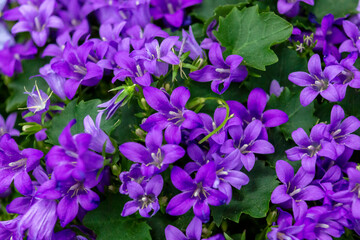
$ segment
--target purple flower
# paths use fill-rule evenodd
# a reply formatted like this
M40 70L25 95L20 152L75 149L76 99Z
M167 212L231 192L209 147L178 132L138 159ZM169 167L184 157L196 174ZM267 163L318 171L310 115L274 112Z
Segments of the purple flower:
M203 0L151 0L151 5L154 7L150 9L150 10L152 17L156 20L161 18L165 18L166 21L171 25L175 27L179 27L182 25L184 17L184 11L183 9L191 6L196 4L200 4Z
M32 58L37 52L37 48L33 45L32 41L29 41L23 44L16 44L12 46L7 46L7 45L1 50L0 51L0 69L2 73L10 77L12 77L15 71L16 72L22 72L21 60L24 59Z
M143 29L138 25L133 26L130 28L126 30L126 34L130 37L130 40L131 44L135 50L138 50L145 46L143 45L152 41L153 41L155 37L167 38L170 35L164 31L159 27L153 24L150 23L146 25L144 29Z
M166 128L165 133L165 139L168 143L177 144L181 143L181 130L184 128L189 129L193 129L202 125L201 120L198 115L194 112L185 108L185 106L190 97L190 92L187 88L183 87L179 87L174 89L170 97L162 91L156 88L152 87L145 87L143 91L146 102L154 109L158 111L158 113L153 114L147 118L145 122L141 126L144 130L149 132L154 126L159 126L162 130Z
M202 49L197 42L194 36L191 26L189 28L189 33L187 33L183 28L182 33L182 42L177 42L176 45L179 49L179 56L183 55L181 54L183 53L190 52L189 56L192 60L196 60L198 57L203 58L205 57L205 55Z
M298 15L300 8L300 2L304 2L310 5L314 5L314 0L278 0L277 4L277 8L280 14L284 14L289 17L294 17L297 15Z
M346 147L355 150L360 150L360 137L357 135L351 133L355 132L360 126L360 122L355 116L350 116L345 119L345 113L343 109L338 105L334 105L331 112L331 122L327 125L327 129L328 137L331 141L336 143L337 153L339 156L343 153Z
M18 231L18 222L20 221L21 217L22 216L19 216L15 218L7 221L0 221L0 235L1 239L5 239L8 240L10 239L19 240L23 239L23 237Z
M212 91L218 94L222 94L229 88L231 81L238 82L242 82L247 76L247 71L245 66L240 65L243 59L240 55L229 55L224 62L221 48L219 43L214 43L211 47L209 51L209 58L212 65L208 65L201 69L190 73L189 76L194 80L200 82L207 82L212 81L211 86ZM219 85L223 84L223 86Z
M181 158L185 155L185 150L179 146L174 144L167 144L162 146L163 137L161 129L153 128L147 135L145 141L146 147L138 143L134 142L130 142L122 144L119 148L120 152L127 158L132 161L137 163L141 163L141 171L144 176L149 177L155 174L162 172L167 169L168 165L175 162Z
M342 100L339 95L336 88L333 84L332 81L337 75L343 71L343 67L336 65L329 66L322 70L320 58L318 54L314 54L310 59L308 63L308 69L310 74L303 72L294 72L289 75L289 80L295 84L301 86L305 87L302 91L300 95L300 103L304 106L309 105L318 95L320 92L320 95L331 102L339 101Z
M99 153L102 153L103 151L104 144L106 143L105 148L105 152L108 153L113 153L115 149L110 140L108 136L100 127L102 115L103 114L99 113L96 118L96 125L90 116L88 114L84 119L84 132L89 134L92 136L89 148Z
M49 28L62 28L63 24L62 20L56 16L51 16L54 10L56 0L45 0L38 9L35 5L27 4L19 6L19 12L21 13L21 17L18 22L14 25L12 29L12 33L15 34L21 32L30 32L32 38L36 45L40 47L44 46L48 37L49 33Z
M304 226L304 225L297 226L293 225L293 218L291 214L282 210L279 207L278 209L280 213L277 222L278 227L272 227L270 232L266 236L271 240L285 239L290 240L297 240L299 239L295 236L303 230Z
M24 195L31 194L33 190L33 186L28 172L33 170L37 166L38 166L43 155L41 151L35 149L29 148L20 151L15 141L7 133L0 138L0 193L5 192L13 181L17 190Z
M136 182L128 182L128 191L129 195L133 200L126 203L121 214L124 217L132 214L139 210L140 215L147 218L152 217L160 208L157 197L160 194L163 187L163 179L160 175L156 175L149 180L144 187ZM151 215L148 214L152 211Z
M319 200L324 197L324 191L317 186L313 185L309 185L312 181L314 177L314 173L308 173L301 167L298 171L294 177L294 169L290 164L283 160L279 160L276 164L276 172L279 179L283 184L275 188L271 196L271 202L275 204L279 204L286 208L293 208L295 219L301 218L305 213L307 209L307 205L305 201L310 201Z
M339 21L334 21L334 16L331 14L327 14L329 15L324 16L321 23L321 27L316 29L314 40L318 42L317 43L314 49L314 51L318 49L322 51L325 57L329 55L330 54L334 56L339 60L341 56L340 55L338 50L335 44L339 44L346 40L346 37L341 30L335 25L339 23L340 22L341 24L342 19L337 20Z
M138 59L144 59L144 66L146 70L157 77L164 76L168 73L168 64L177 65L180 63L179 58L171 50L177 41L179 37L175 36L171 36L163 40L159 46L159 41L155 40L151 42L145 44L145 50L136 50L132 52L131 57L133 57L137 60Z
M192 220L188 226L186 230L186 236L177 228L171 225L169 225L165 228L165 232L166 240L199 240L201 239L202 229L202 223L200 219L195 216Z
M82 133L72 136L70 129L77 122L73 119L64 129L59 138L59 142L62 146L53 146L46 156L46 163L49 168L53 169L56 176L57 176L57 180L62 181L74 179L79 180L83 180L88 172L96 172L103 167L103 157L93 152L88 149L90 145L92 136L86 133Z
M210 209L208 205L218 206L224 204L227 200L227 196L223 193L217 190L212 187L216 179L216 170L214 162L210 162L199 169L194 180L189 175L189 174L182 169L176 166L172 169L171 176L172 182L176 188L184 192L177 195L171 199L166 209L166 212L171 215L176 216L184 214L192 207L195 215L197 217L203 222L209 221L210 213Z
M112 98L108 101L97 106L99 108L106 108L102 110L99 110L99 112L107 112L106 120L110 119L115 113L119 107L123 106L126 102L127 95L121 99L119 101L118 99L120 95L125 93L124 89L120 89L120 91Z
M68 78L68 79L65 83L65 93L68 98L71 99L73 98L79 86L79 85L90 86L96 86L101 79L103 75L103 70L95 63L87 60L94 44L93 42L88 41L78 47L73 47L68 41L63 52L63 59L60 59L51 64L51 67L54 71L56 73L63 77Z
M5 122L5 120L1 114L0 115L0 137L7 133L11 136L19 136L20 134L20 132L16 129L14 129L15 121L16 123L17 113L11 113L7 118Z
M40 75L47 83L52 91L59 97L64 100L66 99L65 89L64 84L65 86L66 79L57 74L51 69L51 65L49 64L48 64L43 67L39 69Z
M225 154L238 153L233 155L240 164L240 161L249 172L252 169L255 163L255 157L254 153L265 154L270 154L275 152L274 148L272 144L267 141L258 138L261 132L262 128L262 123L258 120L254 120L243 130L242 126L231 126L228 130L230 135L232 139L227 140L221 147L220 151Z
M360 41L359 36L360 38L360 32L358 27L353 23L349 21L344 20L343 23L343 27L346 34L350 39L343 41L339 48L340 53L345 52L358 52L360 48Z
M22 217L18 223L18 231L24 236L26 231L29 239L51 239L53 234L54 229L57 219L56 208L57 204L55 200L40 199L36 199L35 201Z
M272 80L270 87L269 94L271 95L273 94L278 97L280 96L284 89L284 87L281 87L278 81L274 79L275 80Z
M280 110L276 109L271 109L264 112L267 102L267 97L266 93L263 89L259 88L254 88L250 93L248 97L247 105L247 109L240 103L236 101L227 101L230 108L230 113L241 119L246 126L254 119L260 120L263 124L262 130L260 134L260 138L264 139L268 139L266 128L269 127L275 127L285 123L288 121L288 117L286 113Z
M134 84L138 84L141 86L145 87L149 86L152 82L152 78L148 70L145 69L143 60L137 61L133 58L129 57L129 55L123 52L119 52L115 54L114 59L115 63L117 64L119 68L115 68L114 71L114 78L112 79L112 83L113 83L118 79L124 82L127 77L131 78Z
M49 96L44 92L38 88L37 84L34 85L32 92L26 92L24 93L29 95L27 101L27 108L30 111L34 113L38 113L40 114L45 112L49 109L50 103L50 101L49 100L51 95Z
M6 25L0 21L0 50L1 50L6 46L10 46L15 44L15 42L14 38L9 32ZM1 15L1 10L0 11L0 17ZM0 8L1 9L1 5Z
M294 141L298 146L292 148L285 151L289 160L294 161L301 160L302 166L305 171L311 172L315 173L315 167L318 156L325 157L335 160L338 156L334 144L327 141L325 137L326 125L324 124L317 124L312 128L310 134L309 138L304 129L300 128L292 132L292 137Z
M35 137L37 141L43 141L48 138L47 137L46 130L48 129L44 128L46 129L43 129L39 131L36 133L35 132Z
M131 166L129 171L127 171L121 172L120 176L119 177L122 183L122 184L119 189L119 192L122 194L128 194L128 183L132 182L136 182L141 185L144 186L145 183L147 182L148 178L144 176L143 175L141 171L141 165L137 163Z

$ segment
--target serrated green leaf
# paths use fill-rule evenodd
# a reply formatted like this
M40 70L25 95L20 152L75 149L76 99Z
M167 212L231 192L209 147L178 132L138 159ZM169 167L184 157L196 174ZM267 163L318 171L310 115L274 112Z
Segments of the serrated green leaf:
M315 125L317 119L314 115L315 108L314 107L314 102L305 107L302 106L299 99L300 93L296 92L295 93L291 92L288 88L284 88L284 90L281 94L279 98L274 95L271 95L269 100L267 104L267 109L278 109L283 111L287 114L289 118L288 122L280 126L281 131L283 132L286 139L287 140L291 139L291 133L297 129L302 127L308 134L310 129Z
M11 81L8 85L9 90L11 91L11 95L6 101L6 112L12 112L25 105L28 95L24 94L25 90L23 89L25 88L29 91L31 91L36 82L39 88L45 92L48 87L46 81L39 77L37 77L30 79L30 77L34 76L39 74L39 68L44 66L49 61L46 59L36 59L32 60L23 60L22 63L23 69L23 73L15 75L11 80Z
M275 53L280 58L278 62L266 68L266 71L255 71L256 74L260 74L262 76L259 78L255 77L251 77L246 81L244 81L245 84L250 90L257 87L261 87L266 91L268 91L272 80L277 80L282 87L288 87L292 91L296 91L300 92L302 90L290 81L288 79L288 75L293 72L298 71L307 71L307 59L299 57L295 50L290 49L285 46L280 45L274 49Z
M335 18L345 17L347 14L354 13L356 12L356 8L358 3L358 0L316 0L315 3L314 7L312 9L313 12L316 16L320 23L322 18L326 15L330 13L334 15Z
M221 7L228 6L232 6L232 7L241 3L245 4L249 2L246 0L203 0L203 2L199 5L193 8L193 10L192 14L199 19L203 21L205 21L213 16L216 8Z
M258 13L258 6L252 6L254 7L244 8L240 11L235 7L225 18L220 18L219 28L218 32L214 32L215 35L220 42L222 46L226 47L225 55L236 54L243 57L245 65L261 70L265 70L265 66L276 63L278 59L275 53L269 48L288 39L292 32L292 25L285 20L271 12Z
M129 200L127 196L119 195L108 195L106 200L100 203L98 208L88 213L85 217L83 221L84 225L89 228L93 230L97 236L96 240L107 240L111 239L122 240L151 240L150 232L151 228L148 224L132 216L128 217L122 217L121 214L124 204Z
M260 218L265 217L267 212L269 208L270 197L272 192L278 184L278 181L276 179L276 174L274 169L267 167L263 161L257 160L253 169L252 169L250 173L246 173L250 179L248 185L244 186L240 191L233 188L233 196L231 201L229 205L218 206L211 209L211 213L214 219L215 223L219 226L223 219L229 219L233 221L238 223L241 215L243 213L247 214L254 218Z

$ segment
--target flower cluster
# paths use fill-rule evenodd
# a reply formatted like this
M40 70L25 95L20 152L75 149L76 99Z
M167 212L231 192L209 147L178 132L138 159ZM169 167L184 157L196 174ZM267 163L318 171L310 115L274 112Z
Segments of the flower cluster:
M339 105L335 105L331 112L331 120L329 124L321 123L314 126L311 131L310 136L301 128L293 132L292 136L297 146L286 151L287 158L292 161L301 161L301 166L295 175L293 167L287 162L280 159L276 164L276 173L282 184L273 191L271 198L272 203L278 204L284 209L292 209L293 215L280 209L280 213L277 223L278 227L274 227L268 235L269 239L276 239L280 237L292 239L310 239L340 237L344 232L344 227L358 231L357 222L360 216L358 210L358 179L360 175L355 163L349 161L355 149L360 151L360 137L352 133L360 127L360 121L352 116L345 118L345 113Z

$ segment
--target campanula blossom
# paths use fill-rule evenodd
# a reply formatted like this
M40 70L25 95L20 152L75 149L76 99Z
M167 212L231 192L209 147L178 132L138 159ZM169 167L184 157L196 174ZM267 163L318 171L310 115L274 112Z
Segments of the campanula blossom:
M30 92L25 92L25 94L29 95L27 101L27 109L32 112L35 113L41 113L45 112L49 109L50 103L50 99L51 95L49 96L44 92L40 89L38 87L36 83L35 82L35 86L34 86L32 91Z
M179 146L174 144L170 144L162 145L163 137L162 130L157 128L153 128L146 136L145 141L146 147L138 143L134 142L129 142L122 144L119 148L120 152L127 158L132 161L137 163L141 163L141 171L144 176L149 177L155 174L162 172L167 169L168 165L173 163L181 158L185 155L185 150Z
M301 160L301 163L305 171L311 172L315 173L315 167L318 156L322 157L326 157L334 160L337 158L338 154L335 147L333 143L327 141L325 137L326 125L324 124L317 124L311 129L310 136L307 135L303 128L299 128L292 132L292 137L294 141L298 146L292 148L285 151L289 160L294 161Z
M142 29L139 25L135 25L126 30L126 36L127 34L130 38L130 42L134 49L137 50L142 49L140 48L144 47L145 43L149 43L153 41L156 37L165 38L169 37L169 34L164 31L159 27L153 24L150 23L146 25L144 29Z
M88 114L84 119L84 132L89 134L92 136L89 148L99 153L102 153L104 144L105 144L105 152L108 153L113 153L115 149L110 140L108 136L100 127L102 115L103 114L99 113L96 118L96 122L95 124L93 120Z
M196 175L195 179L192 179L189 174L179 167L174 166L171 173L171 179L174 186L182 192L171 199L166 209L166 212L171 215L176 216L183 215L191 208L193 208L194 214L203 222L209 221L210 215L210 210L209 205L218 206L227 202L227 196L223 193L217 190L212 187L216 179L216 170L214 162L209 162L200 168Z
M274 81L273 79L270 85L269 94L271 95L273 94L278 97L280 96L284 89L284 87L281 87L278 81L274 79Z
M286 161L280 160L276 164L276 172L279 179L283 184L275 188L271 196L271 202L275 204L279 204L285 208L293 208L295 219L301 218L305 213L307 209L307 205L305 201L310 201L319 200L324 197L324 193L322 189L317 186L310 184L314 177L314 173L308 173L302 168L300 168L294 177L294 168Z
M298 239L297 234L301 232L303 230L304 226L305 225L293 225L293 218L291 214L278 208L279 214L277 221L277 227L272 227L270 232L266 236L271 240L286 239L293 240Z
M128 194L128 183L132 182L136 182L141 185L144 186L148 180L148 177L144 176L141 171L141 164L137 163L135 164L134 164L130 167L129 171L124 171L120 173L119 179L121 180L122 184L119 189L119 192L122 194Z
M20 151L18 146L15 141L11 138L9 134L4 134L0 139L0 183L1 181L0 189L0 193L5 192L13 181L17 190L24 195L30 194L33 190L33 186L28 172L32 171L36 167L40 164L40 160L43 156L43 154L40 150L29 148Z
M11 136L19 136L20 134L20 132L16 129L14 127L16 121L17 115L17 113L13 113L9 115L6 120L5 120L1 114L0 115L0 137L7 133Z
M52 16L55 6L56 0L45 0L38 9L35 5L28 4L24 4L19 7L19 12L21 13L21 17L17 23L12 27L12 33L15 34L21 32L30 32L32 38L36 45L40 47L44 46L47 40L49 33L49 28L62 28L63 24L62 20L56 16Z
M200 219L195 216L189 224L187 228L186 229L186 236L177 228L171 225L169 225L165 228L165 232L166 240L199 240L201 239L202 227L202 223Z
M129 197L134 200L127 202L124 206L121 216L125 217L134 213L139 210L140 215L147 218L151 217L156 214L160 207L158 201L158 195L160 194L163 187L163 179L160 175L156 175L149 180L144 187L136 182L128 182L128 189ZM151 210L153 212L150 214Z
M152 87L145 87L143 91L146 102L154 109L158 111L158 113L153 114L147 118L145 122L140 126L146 131L150 131L155 125L165 130L165 139L168 143L175 144L179 144L181 141L181 129L193 129L202 125L201 120L198 115L194 112L185 108L185 106L190 97L190 92L187 88L183 87L179 87L174 89L170 97L159 89Z
M340 101L341 99L337 90L332 81L340 73L343 71L343 67L336 65L327 66L324 70L322 70L320 57L317 53L310 58L308 65L308 69L310 74L303 72L294 72L289 75L289 80L295 84L299 86L306 87L301 91L300 98L300 103L304 106L309 105L319 94L326 99L332 102Z
M240 55L229 55L224 62L220 44L214 43L211 47L209 51L209 58L212 65L207 65L203 68L189 74L190 78L196 81L201 82L207 82L211 81L211 87L212 91L218 94L223 94L229 87L231 82L241 82L247 77L248 73L245 66L240 65L243 59Z
M353 23L349 21L345 20L343 22L343 27L345 32L349 39L346 40L342 42L339 48L339 51L342 52L359 52L360 46L360 41L359 36L360 38L360 32L358 27Z
M7 26L0 21L0 50L1 50L5 47L5 43L8 46L14 45L15 43L14 37L10 34L7 28ZM1 14L1 10L0 11L0 16ZM1 5L0 7L1 8Z
M277 4L277 8L280 14L284 14L289 17L294 17L297 15L298 15L300 8L300 2L304 2L305 3L313 6L314 4L314 0L278 0Z
M204 52L200 46L199 45L194 36L191 26L189 28L189 33L187 33L183 28L182 33L182 40L181 42L177 42L176 45L179 50L179 56L183 55L181 54L183 53L190 52L189 57L193 60L195 60L200 57L201 58L203 59L205 56Z
M254 120L244 129L240 126L232 126L228 129L231 139L228 139L221 147L220 151L225 154L238 153L234 155L239 163L241 162L248 171L252 169L255 163L255 157L254 153L263 154L269 154L274 153L275 150L272 144L265 140L258 138L261 132L262 128L262 123L258 120Z
M163 18L165 18L166 22L173 26L178 28L182 25L184 17L184 9L191 6L202 3L202 0L151 0L150 4L154 7L150 9L150 12L152 16L155 20Z

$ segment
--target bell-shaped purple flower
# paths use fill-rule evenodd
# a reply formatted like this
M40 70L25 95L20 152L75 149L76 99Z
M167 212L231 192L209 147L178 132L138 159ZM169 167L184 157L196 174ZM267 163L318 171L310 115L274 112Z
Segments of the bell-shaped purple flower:
M16 123L17 113L11 113L7 118L5 122L5 120L1 114L0 115L0 137L7 133L11 136L19 136L20 134L20 132L16 129L14 129L15 121Z
M120 176L119 177L122 183L122 184L119 189L119 192L122 194L128 194L128 183L132 182L136 182L141 185L144 186L146 183L148 179L148 177L144 176L143 175L141 171L141 165L138 163L134 164L133 164L128 171L121 172Z
M144 176L149 177L155 174L162 172L167 169L168 165L175 162L181 158L185 155L185 150L179 146L174 144L167 144L162 146L163 137L161 129L153 128L147 135L145 141L146 147L138 143L134 142L130 142L122 144L119 148L120 151L125 157L134 162L141 163L141 171Z
M346 147L355 150L360 150L360 137L357 135L351 133L355 132L360 126L360 122L355 116L350 116L345 119L345 113L343 109L338 105L334 105L331 112L331 122L327 126L328 139L336 143L337 153L339 156L343 153Z
M171 225L169 225L165 228L165 232L166 240L199 240L201 239L202 229L202 223L200 219L195 216L190 223L186 229L186 236L177 228Z
M21 13L21 17L18 22L14 25L12 29L12 33L15 34L21 32L30 32L32 38L36 45L40 47L44 46L48 37L49 33L49 28L62 28L63 24L62 20L56 16L52 16L54 9L56 1L54 0L45 0L40 6L39 8L31 4L24 4L19 7L19 12Z
M102 113L99 113L96 118L96 125L90 116L88 114L84 119L84 132L89 134L92 136L89 148L99 153L102 153L104 144L106 144L105 147L105 152L108 153L113 153L115 149L110 140L108 135L100 128Z
M181 130L184 128L189 129L193 129L202 125L201 119L199 117L195 112L186 109L185 106L190 97L190 92L187 88L183 87L179 87L174 89L170 97L162 91L156 88L152 87L145 87L143 91L145 99L150 106L159 112L148 117L144 123L140 127L149 132L153 127L157 126L162 129L166 128L165 133L165 139L168 143L175 144L179 144L181 141Z
M0 193L5 192L13 181L17 190L24 195L31 194L33 190L33 186L32 182L28 172L34 169L38 166L43 155L43 153L39 150L29 148L24 150L20 151L15 141L7 133L0 138Z
M46 93L39 89L36 83L31 92L26 92L24 93L29 95L27 101L27 108L30 111L34 113L38 113L40 114L47 111L49 109L50 103L50 95L49 97Z
M295 236L303 230L304 226L305 225L299 225L301 226L295 225L297 226L293 225L293 218L291 214L282 210L279 207L278 209L280 213L278 217L277 222L278 227L272 227L270 232L267 235L268 239L271 240L278 240L282 238L283 239L294 240L299 239Z
M217 190L212 187L216 179L216 170L214 162L210 162L200 168L196 175L195 179L192 179L186 171L176 166L172 169L171 176L172 182L176 188L184 192L177 195L171 199L166 209L167 214L176 216L184 214L192 207L195 215L197 217L203 222L209 221L210 215L210 209L208 205L219 206L227 202L227 196L223 193Z
M325 137L326 125L324 124L317 124L312 128L310 134L310 138L302 128L297 129L292 133L292 137L295 143L299 145L290 149L286 150L287 158L292 161L301 160L302 166L305 171L311 172L315 173L315 167L318 156L325 157L335 160L338 155L335 146L331 143L327 141Z
M182 40L181 42L177 42L176 45L178 47L179 51L179 55L180 57L183 53L190 52L189 57L193 60L195 60L200 57L200 58L204 58L205 57L204 52L200 46L199 45L194 36L191 26L189 28L189 33L187 33L183 28L182 33Z
M161 192L163 187L163 179L160 175L156 175L149 180L144 187L136 182L132 182L128 183L128 191L129 195L133 200L126 203L124 206L121 216L125 217L134 213L139 210L140 215L147 218L152 217L160 208L158 201L158 196ZM151 211L154 211L150 214L150 213Z
M331 102L342 101L336 88L333 84L332 81L337 75L343 71L343 67L336 65L329 66L322 70L320 58L318 54L314 54L310 59L308 63L308 69L310 74L303 72L294 72L289 75L289 80L295 84L299 86L305 86L300 95L300 103L304 106L309 105L319 94L323 97Z
M146 25L144 29L143 29L138 25L133 26L130 28L126 30L126 34L130 37L130 42L134 49L138 50L144 47L145 43L149 43L153 41L156 37L166 38L170 35L164 31L159 27L153 24L150 23Z
M150 10L152 17L156 20L161 18L165 18L166 22L175 27L179 27L182 25L184 17L184 11L183 9L191 6L196 4L200 4L203 0L151 0L151 5L154 7L150 9Z
M249 172L252 169L255 163L255 157L254 153L263 154L272 154L275 150L272 144L265 140L258 138L261 132L262 128L262 123L258 120L254 120L243 130L242 126L233 126L228 129L230 135L233 139L229 139L221 146L220 151L225 154L238 153L233 155L240 164L240 161Z
M359 36L360 38L360 32L358 27L353 23L349 21L345 20L343 22L343 27L346 34L350 39L343 41L339 48L339 51L342 52L358 52L360 48L360 41Z
M211 87L212 91L218 94L223 94L229 87L231 82L242 82L246 78L248 73L245 66L240 65L243 59L240 55L231 55L227 57L225 61L224 61L220 44L214 43L211 47L209 51L209 58L212 65L208 65L201 69L190 73L189 76L194 80L200 82L207 82L211 81Z
M73 119L64 129L59 138L59 142L62 146L53 146L46 156L46 162L47 166L53 170L57 177L57 181L62 181L74 179L79 180L83 180L88 172L95 172L103 167L103 157L89 150L90 145L92 136L86 133L82 133L72 136L70 129L77 122Z
M300 8L300 2L302 2L306 3L310 5L314 5L314 0L278 0L277 4L277 8L280 14L284 14L289 17L294 17L297 15L298 15Z

